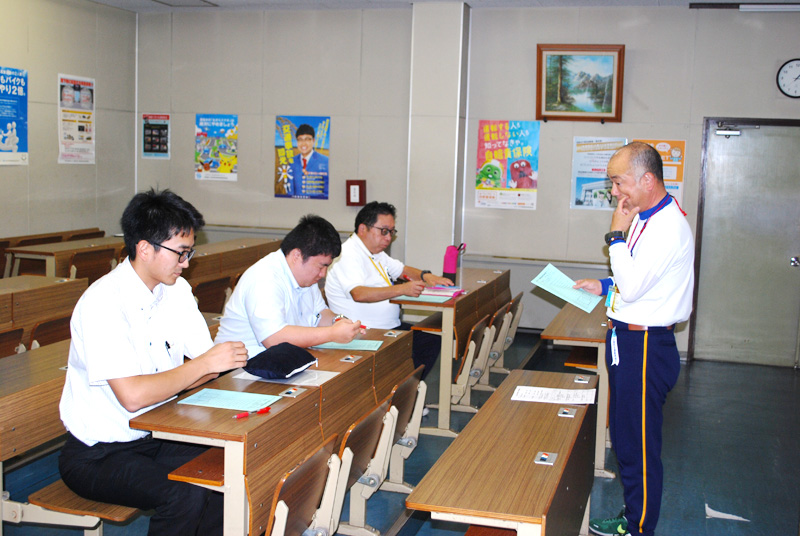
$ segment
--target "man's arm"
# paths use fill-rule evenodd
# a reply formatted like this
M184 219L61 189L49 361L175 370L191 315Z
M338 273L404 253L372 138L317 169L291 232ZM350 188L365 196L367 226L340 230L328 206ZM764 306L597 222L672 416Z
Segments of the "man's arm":
M240 342L226 342L214 346L202 355L173 369L153 374L148 374L108 380L108 383L121 405L130 412L135 412L141 409L163 401L186 389L200 384L202 379L209 379L221 372L244 366L248 357L244 344Z
M287 325L262 341L262 345L266 348L285 342L304 348L326 343L328 342L347 343L351 342L358 334L365 333L359 320L353 321L346 318L334 323L334 313L327 308L320 313L320 324L315 327L311 327L292 325Z
M433 286L437 285L442 286L453 286L453 282L449 279L429 272L422 276L422 270L406 265L403 270L403 275L413 281L419 280L424 282L428 286Z

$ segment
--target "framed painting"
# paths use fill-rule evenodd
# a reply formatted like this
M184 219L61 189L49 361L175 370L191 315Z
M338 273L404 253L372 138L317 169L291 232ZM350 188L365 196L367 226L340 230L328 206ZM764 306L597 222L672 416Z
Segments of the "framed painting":
M575 45L537 44L538 63L537 68L537 99L536 120L563 120L580 121L621 122L625 45Z

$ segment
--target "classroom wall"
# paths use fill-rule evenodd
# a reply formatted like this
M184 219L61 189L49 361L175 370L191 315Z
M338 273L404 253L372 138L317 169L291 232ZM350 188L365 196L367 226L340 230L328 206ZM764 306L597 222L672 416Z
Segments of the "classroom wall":
M28 70L29 166L0 166L0 236L11 236L55 230L97 226L109 233L118 232L121 212L134 192L134 129L136 14L80 0L6 0L2 3L3 43L0 47L0 65ZM96 83L96 165L58 165L57 78L59 73L94 78ZM7 122L0 117L3 129Z

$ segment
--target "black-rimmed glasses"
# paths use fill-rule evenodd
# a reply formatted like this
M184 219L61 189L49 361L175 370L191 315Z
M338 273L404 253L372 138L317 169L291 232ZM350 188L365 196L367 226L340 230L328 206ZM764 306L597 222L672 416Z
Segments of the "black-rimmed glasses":
M394 238L396 236L398 231L396 229L384 228L385 227L369 226L371 227L379 230L382 236L385 236L390 235Z
M192 259L196 251L194 248L188 250L180 251L175 250L166 246L162 244L154 244L152 245L160 247L179 255L179 263L183 263L187 261Z

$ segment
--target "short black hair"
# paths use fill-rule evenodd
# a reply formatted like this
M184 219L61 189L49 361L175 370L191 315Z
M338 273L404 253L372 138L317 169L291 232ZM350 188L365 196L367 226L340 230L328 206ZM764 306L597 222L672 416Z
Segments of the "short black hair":
M121 222L125 245L131 260L136 259L136 246L142 239L156 246L170 239L176 235L200 230L205 224L202 214L192 205L173 192L168 189L159 191L152 189L135 195L129 203L122 215Z
M301 124L297 129L295 135L295 139L302 135L311 135L315 139L315 130L311 125L307 124Z
M629 151L630 155L629 164L634 168L639 176L643 175L648 172L652 173L660 182L663 182L663 164L662 157L655 148L648 144L643 142L632 142L623 147Z
M301 218L297 226L289 232L283 240L280 247L285 256L295 249L300 249L304 263L310 257L320 255L329 255L333 258L338 257L341 251L341 238L332 224L320 216L309 214Z
M396 218L396 210L394 206L388 203L375 201L373 201L366 204L357 214L355 222L355 231L357 234L360 224L364 224L368 227L373 226L376 222L379 215L390 215L394 218Z

